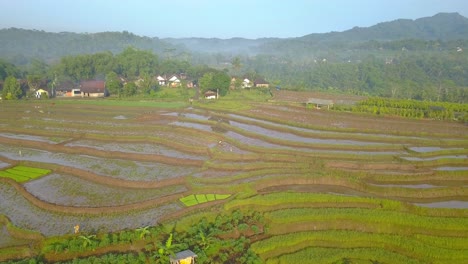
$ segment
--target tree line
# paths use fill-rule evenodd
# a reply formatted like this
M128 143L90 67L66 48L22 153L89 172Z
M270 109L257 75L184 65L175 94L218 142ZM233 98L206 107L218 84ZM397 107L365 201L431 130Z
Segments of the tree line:
M401 51L392 53L370 54L361 59L362 56L343 58L339 55L332 52L318 56L304 57L298 60L286 57L278 57L270 55L260 55L249 58L243 58L244 70L252 70L260 72L274 82L287 89L308 90L314 90L370 96L378 96L394 98L436 101L445 101L463 103L468 102L468 57L465 51L455 51L439 53L430 52L426 53Z
M214 69L204 65L193 65L186 61L173 59L162 59L151 51L129 47L122 52L115 55L110 52L106 52L62 57L59 62L50 65L39 59L34 59L27 67L19 68L14 65L0 59L0 79L4 80L2 92L5 99L16 99L27 94L28 90L35 90L39 88L56 88L63 83L71 83L76 84L83 80L105 80L107 88L111 94L121 96L133 96L137 95L146 96L153 94L159 90L159 85L155 77L159 75L168 77L174 74L182 74L195 81L202 80L202 89L219 89L221 95L226 94L230 83L230 78L226 71ZM22 79L25 85L22 86L18 79Z
M118 94L122 96L147 95L157 92L159 86L150 78L155 75L184 73L192 79L201 80L201 89L220 89L220 95L226 94L229 86L228 81L229 75L240 76L248 76L254 79L258 76L265 76L271 85L293 90L314 90L370 96L379 96L393 98L464 103L468 102L468 53L461 48L455 51L455 45L467 42L461 40L448 42L436 41L403 40L391 42L380 42L374 41L360 44L348 53L345 48L325 51L312 51L299 58L296 53L277 55L257 55L252 57L234 56L218 54L205 56L216 56L215 68L208 66L213 64L209 59L201 60L199 56L192 56L192 63L189 59L163 58L148 50L141 50L131 47L116 55L108 51L98 53L63 57L56 63L48 64L39 59L33 59L27 66L19 67L0 59L0 79L4 81L8 75L27 80L20 88L38 87L45 78L51 84L68 80L72 82L89 79L101 79L113 84L108 87L112 94ZM143 79L140 86L128 82L127 89L118 81L122 78L129 80ZM402 46L408 46L407 50L401 50ZM354 47L350 44L344 47ZM362 50L360 46L368 48Z

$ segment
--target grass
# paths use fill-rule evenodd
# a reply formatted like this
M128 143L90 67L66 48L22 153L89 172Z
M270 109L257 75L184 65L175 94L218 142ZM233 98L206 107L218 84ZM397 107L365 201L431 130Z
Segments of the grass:
M15 167L0 171L0 177L2 177L9 178L21 183L40 177L48 174L52 171L45 169L36 168L24 166L15 166Z
M222 200L226 199L231 196L228 194L193 194L181 198L179 199L184 205L188 207L208 202L218 200Z

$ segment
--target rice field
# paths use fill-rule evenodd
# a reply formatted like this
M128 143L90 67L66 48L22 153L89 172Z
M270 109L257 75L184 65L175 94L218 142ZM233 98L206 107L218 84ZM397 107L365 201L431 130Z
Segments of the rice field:
M183 227L191 217L205 218L213 222L219 214L233 214L236 210L259 213L266 221L254 232L239 226L236 232L217 237L224 239L242 235L251 240L250 248L265 263L292 263L313 258L319 263L462 263L468 251L468 135L465 124L443 121L379 117L312 109L294 103L242 102L232 101L173 105L159 102L110 103L61 101L52 105L47 100L3 102L0 107L0 213L17 229L40 234L49 240L73 235L73 227L79 223L84 233L100 235L107 232L121 232L146 226ZM2 225L0 231L0 261L12 258L10 253L27 244L22 232L13 232ZM145 245L134 243L121 252L145 252ZM99 254L110 253L103 248Z

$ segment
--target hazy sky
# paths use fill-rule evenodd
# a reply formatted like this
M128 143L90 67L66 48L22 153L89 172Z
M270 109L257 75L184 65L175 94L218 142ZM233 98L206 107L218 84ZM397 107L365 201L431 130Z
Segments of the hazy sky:
M390 21L401 18L414 19L435 15L440 12L457 12L468 18L468 0L0 0L0 28L8 28L12 27L57 32L63 31L78 32L128 31L141 36L158 37L212 37L223 38L240 37L249 38L272 37L298 37L312 33L321 33L333 31L344 31L355 26L366 27L382 22Z

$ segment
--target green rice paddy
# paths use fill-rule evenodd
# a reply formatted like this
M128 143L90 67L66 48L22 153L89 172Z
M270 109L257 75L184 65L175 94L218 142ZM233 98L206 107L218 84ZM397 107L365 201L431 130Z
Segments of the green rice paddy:
M5 169L7 170L0 171L0 177L9 178L16 181L21 183L26 182L33 179L49 174L51 171L46 169L37 168L24 166L14 166L16 167Z
M227 194L192 194L179 199L184 205L188 207L208 202L227 199L231 195Z

